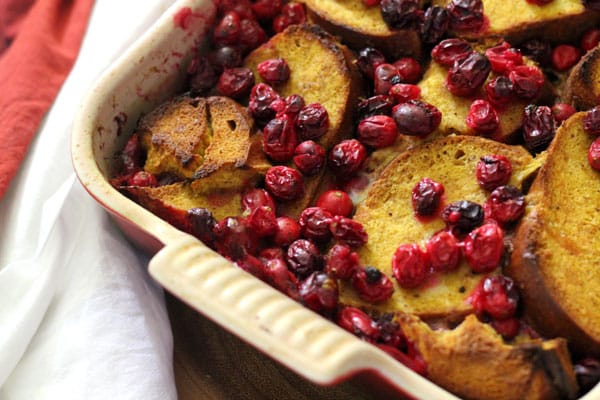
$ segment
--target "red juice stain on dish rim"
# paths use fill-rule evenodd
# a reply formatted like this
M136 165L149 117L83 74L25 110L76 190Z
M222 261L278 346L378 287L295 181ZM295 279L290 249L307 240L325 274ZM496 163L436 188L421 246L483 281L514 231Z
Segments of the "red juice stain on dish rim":
M175 26L184 30L185 30L189 27L191 23L191 19L194 15L190 7L184 7L177 11L177 12L173 17L173 22Z

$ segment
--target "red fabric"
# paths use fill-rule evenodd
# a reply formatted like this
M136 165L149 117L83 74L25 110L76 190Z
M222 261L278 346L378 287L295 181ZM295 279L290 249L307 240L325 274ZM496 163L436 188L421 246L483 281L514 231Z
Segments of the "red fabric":
M92 7L94 0L0 0L0 199L1 199L25 155L28 147L39 126L41 120L51 105L70 70L76 58Z

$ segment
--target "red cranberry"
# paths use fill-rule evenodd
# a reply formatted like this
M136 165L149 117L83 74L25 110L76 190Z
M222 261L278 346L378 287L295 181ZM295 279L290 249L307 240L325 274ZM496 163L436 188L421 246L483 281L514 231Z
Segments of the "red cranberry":
M485 86L486 93L489 101L491 104L497 107L505 105L511 101L513 97L513 86L512 81L507 77L503 76L499 76L490 80Z
M150 187L156 187L158 184L157 177L153 174L142 170L135 173L126 181L129 186Z
M532 151L536 152L542 150L550 143L553 138L555 133L556 125L552 111L548 106L541 106L529 105L524 109L523 128L523 137L527 148Z
M361 120L367 117L375 115L391 115L392 109L394 105L394 101L391 96L383 95L377 95L361 100L357 106L357 120ZM392 91L394 87L399 85L395 85L389 90Z
M378 342L400 349L406 349L408 345L407 339L398 323L395 320L395 314L387 313L376 319L375 323L381 334Z
M430 6L425 12L421 26L420 31L421 40L426 44L430 44L438 43L446 34L449 27L449 14L447 10L440 6Z
M458 240L449 231L440 231L431 237L426 243L426 248L429 259L430 266L436 271L441 272L448 272L457 268L459 264L461 253Z
M398 132L396 124L393 118L385 115L375 115L364 119L360 122L357 128L357 137L360 142L368 146L375 148L381 148L391 146L395 141L398 135Z
M519 299L519 295L515 283L509 278L502 275L494 275L496 276L487 277L481 280L469 297L469 299L478 315L487 315L495 319L501 320L513 317L516 312Z
M588 151L588 160L592 168L597 171L600 171L600 137L597 137L592 143Z
M485 55L490 62L492 71L501 74L506 74L512 70L516 66L523 64L523 59L519 50L511 47L509 43L503 41L501 44L487 49Z
M344 307L338 314L337 322L339 326L351 333L369 342L374 342L379 339L380 333L376 323L363 311L354 307Z
M399 104L394 107L392 111L392 115L401 134L415 136L425 136L430 134L438 127L441 122L442 114L436 107L428 103L418 100L412 100L405 103Z
M212 248L214 245L214 238L213 229L217 222L210 211L205 208L192 208L187 211L186 215L190 225L190 233L196 237L207 245Z
M534 99L540 94L544 81L544 76L538 67L522 65L514 68L509 74L509 78L513 84L513 90L516 96L528 100Z
M399 285L404 288L415 288L421 285L427 277L429 266L427 260L427 256L417 244L402 244L396 250L392 258L392 272Z
M258 208L263 206L271 208L273 210L275 210L275 204L273 199L266 190L257 188L252 188L245 191L242 196L241 201L242 209L244 213L249 213Z
M420 21L421 13L418 0L381 0L380 5L382 17L388 26L393 29L410 29L415 28Z
M305 106L298 114L296 121L296 126L300 140L316 140L323 136L329 130L329 118L327 110L319 103L313 103Z
M497 268L501 259L504 250L503 231L496 223L487 223L472 230L465 239L463 245L464 254L472 270L477 273L485 273L490 272Z
M228 217L215 224L213 231L215 240L215 244L219 253L235 261L243 259L247 255L256 254L258 247L257 236L251 233L243 220L239 217Z
M532 39L527 41L521 45L521 50L524 55L533 60L537 62L540 66L545 67L549 66L551 64L552 52L552 47L547 41L543 41L538 39Z
M561 72L567 70L576 64L579 60L581 56L581 51L577 47L570 45L563 44L557 46L553 49L552 56L552 65L555 70Z
M286 259L290 269L295 275L301 278L305 278L313 272L322 270L323 266L323 259L316 245L310 241L305 239L299 239L290 244L287 251Z
M479 226L483 223L484 215L482 206L476 203L466 200L460 200L452 203L445 207L441 215L442 218L449 228L455 229L460 233L466 233Z
M309 275L306 279L301 282L298 289L302 303L312 310L322 314L328 314L337 308L339 296L337 281L329 276L325 273L320 271L315 271Z
M380 4L380 0L363 0L363 4L368 7L372 7Z
M576 112L575 108L569 104L563 103L555 103L551 108L555 121L559 123L563 122Z
M507 184L512 174L512 165L509 159L502 155L495 154L491 155L487 155L480 158L476 168L476 174L479 185L486 190L490 191L499 186Z
M356 269L351 279L351 283L360 298L371 303L380 303L385 301L391 297L394 290L392 281L383 273L375 267L367 266L368 267Z
M366 158L367 154L365 147L356 139L348 139L342 141L334 146L331 150L329 156L329 165L334 174L339 177L349 178L357 172L362 166Z
M409 83L416 83L420 79L421 73L421 66L418 61L413 58L409 57L403 57L394 62L393 64L396 68L401 78L402 82Z
M598 359L587 357L578 362L574 365L574 369L577 379L578 384L582 393L586 393L590 390L600 382L600 362Z
M214 28L213 35L213 42L218 47L237 44L240 37L241 29L241 18L235 11L230 11L224 14L224 15Z
M299 218L299 223L301 230L301 236L318 243L323 243L329 241L331 237L330 226L333 216L331 213L319 207L309 207L302 212Z
M229 11L233 11L237 12L240 17L245 18L255 18L251 8L251 2L248 0L220 0L216 2L218 9L219 15L223 15Z
M276 114L275 110L271 106L273 102L280 98L276 91L270 86L264 83L257 83L252 89L250 95L248 108L251 113L259 123L264 124L274 118Z
M589 134L596 136L600 136L600 106L596 106L586 112L586 114L584 117L584 130Z
M290 75L290 69L286 61L280 57L276 59L269 59L262 62L257 65L257 70L261 78L268 83L272 85L280 84L285 82L289 79Z
M272 19L276 16L281 12L282 4L282 0L257 0L252 5L252 9L254 13L259 19L264 20Z
M243 19L241 22L241 31L239 41L239 45L245 53L247 53L257 48L267 40L267 35L263 29L257 21L253 19Z
M402 81L401 77L397 69L393 64L384 63L379 65L375 68L374 75L374 93L378 95L387 95L392 86L398 83L401 83Z
M276 245L285 247L290 245L293 242L300 238L300 234L301 230L300 225L293 219L289 217L284 216L276 218L277 228L273 237L273 241Z
M438 208L445 190L443 185L428 178L422 178L413 188L411 194L411 199L413 208L416 214L421 216L432 215Z
M591 28L584 33L582 37L580 42L580 46L584 51L588 51L592 49L597 46L600 42L600 29L596 28Z
M279 33L282 32L288 27L294 24L292 20L289 16L280 14L273 19L272 28L275 33Z
M294 163L303 175L310 176L316 175L325 166L326 153L322 146L313 141L309 140L301 143L295 148L293 159Z
M297 170L286 166L276 166L269 168L265 176L265 185L267 189L275 199L282 201L289 201L294 200L300 197L304 194L304 184L302 176Z
M394 99L396 103L403 103L407 102L411 100L419 100L421 91L418 86L411 84L405 84L401 83L395 85L390 88L389 95Z
M300 295L298 291L298 282L296 276L290 271L289 271L286 263L282 258L276 257L277 258L263 259L262 261L264 265L266 281L278 290L295 300L300 300Z
M470 96L476 93L481 87L487 78L491 69L490 63L486 57L477 52L473 52L463 59L458 61L452 66L448 72L445 84L447 89L453 94L457 96Z
M294 24L301 24L306 22L306 13L304 7L302 3L292 1L283 5L281 12L281 16L282 15L288 18Z
M299 113L305 106L305 102L302 96L297 94L293 94L285 98L285 106L284 113L296 117Z
M359 51L358 56L356 60L356 64L361 72L366 78L370 79L374 79L374 72L377 67L382 64L386 63L385 56L378 50L374 48L370 47L366 47Z
M353 210L354 206L352 200L349 195L345 192L341 190L327 190L319 196L317 200L316 205L328 211L333 215L338 215L346 217L350 216Z
M338 215L332 218L331 223L329 227L334 239L349 246L356 248L365 244L368 240L368 234L360 223L349 218Z
M248 223L253 232L260 237L265 237L273 235L277 230L277 224L276 220L275 209L267 206L262 206L253 210L248 217Z
M410 354L410 349L409 354L405 354L399 349L388 345L376 343L375 345L380 349L396 360L417 373L423 376L427 376L427 364L421 356L417 354ZM414 347L409 341L409 349ZM418 353L415 350L414 353Z
M190 64L187 70L191 91L195 93L204 93L213 87L217 82L219 78L219 75L207 57L195 57Z
M484 21L483 5L481 0L453 0L446 6L450 16L450 28L454 30L465 31L476 31L483 27Z
M297 135L293 124L288 115L283 114L268 122L263 131L263 150L268 157L273 161L278 162L285 162L291 160L294 154L298 141Z
M218 71L220 73L225 69L237 67L241 65L242 61L242 55L241 51L237 48L232 46L224 46L214 50L209 53L208 58L210 62Z
M456 62L465 58L474 51L471 46L466 40L455 38L446 39L437 44L432 50L431 53L432 59L441 65L448 67L452 67Z
M325 269L328 274L337 279L347 280L351 278L354 272L359 265L359 258L358 254L352 251L350 247L342 244L335 244L329 251L326 256L326 262Z
M143 160L143 152L139 138L139 135L133 134L128 140L121 153L120 152L120 157L122 165L122 173L127 175L132 174L138 171L142 168Z
M520 331L521 327L521 321L517 318L509 318L500 320L494 319L490 322L490 324L498 334L502 336L504 340L510 340L517 336Z
M284 258L284 252L282 248L278 247L270 247L262 249L259 253L259 257L264 260L280 259L283 260Z
M525 211L525 198L522 192L516 187L508 185L500 186L493 190L487 202L490 210L491 216L494 220L503 225L510 224L518 221L523 215Z
M267 279L267 268L263 262L259 259L246 253L243 257L237 260L234 260L237 266L241 269L264 281L268 280Z
M496 131L499 125L499 118L498 114L492 105L487 100L477 99L471 105L466 120L467 126L474 130L478 135L489 135Z
M250 69L243 67L239 67L237 68L225 69L221 75L217 84L217 90L222 95L237 99L244 97L248 95L255 82L253 73Z

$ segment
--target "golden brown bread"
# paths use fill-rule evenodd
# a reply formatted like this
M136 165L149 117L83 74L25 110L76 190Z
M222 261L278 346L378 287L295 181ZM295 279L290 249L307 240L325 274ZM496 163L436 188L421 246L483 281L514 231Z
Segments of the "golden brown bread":
M506 344L502 338L490 325L479 322L474 315L469 315L462 323L452 330L433 330L415 316L399 315L397 320L407 338L412 341L427 364L428 379L465 399L507 400L536 399L574 399L577 394L577 385L565 339L544 340L530 340L513 344Z
M600 304L600 274L599 270L600 250L600 174L591 168L587 159L587 152L593 138L584 131L582 120L586 113L577 113L565 122L558 130L548 152L547 160L540 170L527 197L529 207L518 228L511 263L506 273L516 280L520 289L526 316L540 333L548 337L565 337L576 353L600 356L600 315L597 311Z
M598 46L587 52L572 69L566 81L564 89L563 101L571 104L579 110L586 110L591 108L600 103L600 46Z

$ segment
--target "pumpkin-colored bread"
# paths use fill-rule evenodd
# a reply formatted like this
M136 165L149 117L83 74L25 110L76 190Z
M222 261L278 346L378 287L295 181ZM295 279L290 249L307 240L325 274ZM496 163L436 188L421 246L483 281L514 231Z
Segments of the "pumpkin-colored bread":
M513 344L505 343L500 335L489 325L481 322L473 315L467 316L463 322L452 330L433 330L418 318L410 315L398 315L397 321L406 337L414 344L427 364L427 375L433 382L465 399L507 400L536 399L572 399L576 397L578 388L565 339L555 339L546 341L529 339L520 341Z
M584 110L589 109L600 103L600 46L598 46L587 52L572 69L567 79L564 90L563 101L571 104L580 110Z
M600 356L600 315L597 311L600 304L600 272L599 268L600 252L600 174L591 168L587 159L588 148L594 139L583 130L584 112L575 114L560 126L548 151L547 161L540 170L527 197L529 207L518 228L511 263L506 273L518 283L523 302L525 314L535 328L545 337L565 337L576 353Z
M476 165L482 156L493 154L505 155L512 163L513 172L509 183L519 188L538 166L539 161L535 159L522 147L503 144L485 138L461 135L441 138L425 143L403 153L390 163L371 187L364 202L358 206L354 219L362 224L369 236L368 243L358 250L362 264L375 266L390 277L395 284L393 296L384 303L373 305L361 300L350 285L341 284L340 303L386 312L401 312L415 314L425 319L444 318L458 320L472 311L472 307L466 300L469 294L484 275L472 273L465 261L453 272L437 275L420 287L413 289L403 289L397 285L391 271L392 256L398 246L405 243L416 243L422 246L434 233L444 228L444 222L438 217L426 220L416 220L411 203L411 192L416 183L426 177L443 184L445 188L445 204L460 200L468 200L482 204L489 194L478 186L476 175Z

